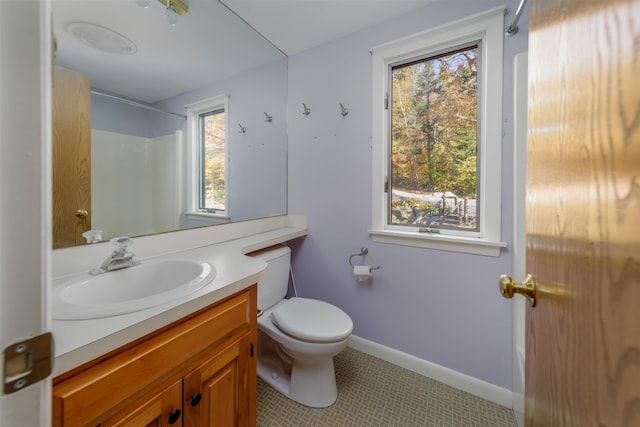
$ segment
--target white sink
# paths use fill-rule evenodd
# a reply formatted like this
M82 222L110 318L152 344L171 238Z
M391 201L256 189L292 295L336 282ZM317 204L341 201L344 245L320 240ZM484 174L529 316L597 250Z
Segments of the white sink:
M63 320L89 319L106 317L138 311L184 297L201 289L213 280L216 274L215 268L209 262L174 259L170 260L146 261L139 265L92 276L88 273L61 280L53 285L53 318Z

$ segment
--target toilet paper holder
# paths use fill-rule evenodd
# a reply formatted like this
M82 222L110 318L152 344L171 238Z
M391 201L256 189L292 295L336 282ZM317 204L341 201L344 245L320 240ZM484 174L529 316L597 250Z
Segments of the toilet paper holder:
M368 250L366 247L362 247L361 250L361 252L357 254L353 254L350 256L348 261L350 266L353 268L354 266L352 263L352 258L358 256L364 256L368 254ZM380 266L375 266L377 267L371 267L371 270L376 270L380 269Z

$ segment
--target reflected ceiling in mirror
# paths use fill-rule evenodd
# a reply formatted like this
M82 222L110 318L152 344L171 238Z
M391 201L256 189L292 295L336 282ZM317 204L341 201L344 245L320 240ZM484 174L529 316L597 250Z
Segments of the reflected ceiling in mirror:
M228 78L281 58L285 55L217 0L185 0L189 12L179 17L176 26L168 24L166 18L166 6L156 0L150 0L147 8L139 6L137 0L52 0L54 31L58 43L56 64L90 75L93 87L149 103L160 101ZM115 32L133 43L136 50L135 54L109 54L89 46L73 32L82 24L90 24ZM108 46L114 40L103 39Z
M105 229L103 241L119 235L136 236L216 224L204 215L189 215L187 200L190 156L185 106L224 94L229 97L228 126L228 157L232 158L226 178L229 190L229 221L240 221L286 214L286 117L287 59L285 55L217 0L183 0L189 11L179 16L175 26L168 24L166 5L156 0L52 0L53 24L57 44L56 65L79 72L89 77L91 89L91 202L88 215L77 216L85 206L68 206L70 213L61 213L63 203L56 203L55 189L69 187L65 182L56 186L56 158L71 157L76 154L57 148L54 136L54 248L86 243L82 237L74 242L56 243L56 217L65 218L77 229ZM154 144L164 147L162 165L153 165L153 175L145 175L131 154L155 150ZM95 95L95 91L178 114L168 115L138 108ZM125 183L105 193L103 185L117 179ZM115 153L110 149L117 144L127 147L128 152ZM137 199L145 199L146 206L136 208ZM130 139L123 143L118 138L123 134ZM178 166L166 173L166 164ZM167 158L166 152L175 152L175 158ZM266 113L274 120L265 124ZM236 132L240 125L247 130L243 133ZM150 156L155 159L160 155L155 151ZM173 199L167 199L168 187ZM140 150L133 143L145 145ZM149 183L156 188L141 187Z

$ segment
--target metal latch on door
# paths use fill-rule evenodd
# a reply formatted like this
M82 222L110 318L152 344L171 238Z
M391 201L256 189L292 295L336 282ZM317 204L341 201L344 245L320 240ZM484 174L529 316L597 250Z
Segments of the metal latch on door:
M53 367L53 338L52 333L49 332L18 342L12 344L5 348L3 353L4 365L3 374L4 394L10 394L18 391L29 385L44 379L51 374Z

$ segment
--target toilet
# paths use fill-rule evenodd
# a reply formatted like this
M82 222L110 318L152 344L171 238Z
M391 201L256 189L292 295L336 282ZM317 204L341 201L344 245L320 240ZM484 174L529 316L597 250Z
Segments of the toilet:
M278 391L293 400L307 406L321 408L332 405L337 400L337 391L333 361L333 357L346 348L353 328L352 320L347 314L337 307L325 302L312 299L296 297L285 299L287 293L290 264L290 248L286 246L275 246L251 255L266 262L268 266L266 278L258 282L258 349L257 372L258 376Z

